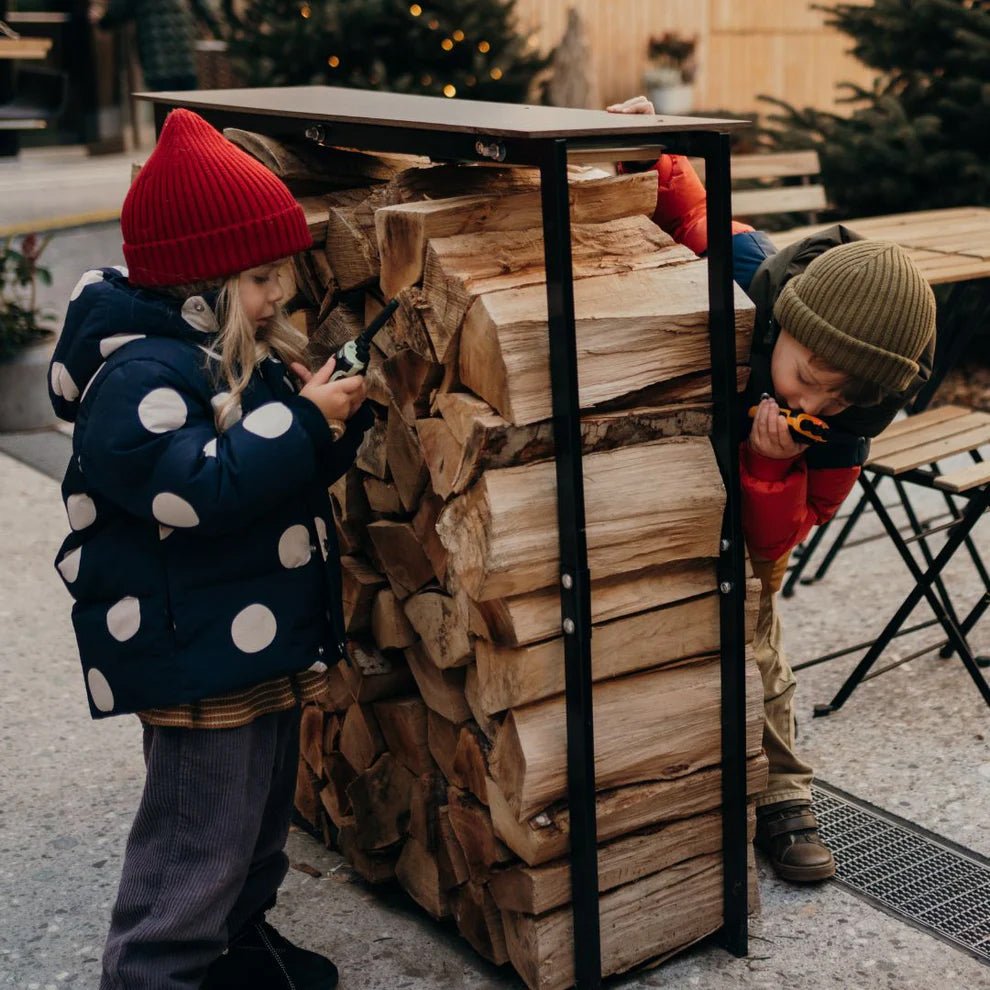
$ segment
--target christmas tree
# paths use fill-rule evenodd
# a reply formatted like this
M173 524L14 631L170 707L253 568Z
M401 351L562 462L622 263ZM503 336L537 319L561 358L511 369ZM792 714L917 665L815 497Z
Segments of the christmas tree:
M535 75L546 66L548 60L514 30L514 0L422 0L311 0L302 3L288 0L224 1L222 6L230 55L245 84L271 86L324 84L451 97L515 102L526 101Z
M853 109L849 117L795 106L773 99L780 111L767 118L776 124L769 141L777 149L812 148L819 152L827 194L843 216L872 215L904 211L990 203L990 2L986 0L875 0L871 5L843 4L825 8L828 23L854 39L853 54L879 73L871 90L846 83L843 101Z

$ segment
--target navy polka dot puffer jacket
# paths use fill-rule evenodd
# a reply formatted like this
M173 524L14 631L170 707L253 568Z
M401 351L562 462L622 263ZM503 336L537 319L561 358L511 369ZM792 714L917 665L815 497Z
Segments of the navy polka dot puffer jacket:
M269 356L260 362L237 408L218 426L214 417L225 396L215 348L217 325L209 295L179 301L129 285L123 268L87 271L74 290L50 371L50 396L58 416L75 424L72 456L62 487L70 528L55 564L74 600L73 619L92 715L98 717L198 700L254 685L276 676L321 666L339 659L343 637L339 561L327 487L348 469L373 416L366 404L337 443L317 406L299 396L281 361Z

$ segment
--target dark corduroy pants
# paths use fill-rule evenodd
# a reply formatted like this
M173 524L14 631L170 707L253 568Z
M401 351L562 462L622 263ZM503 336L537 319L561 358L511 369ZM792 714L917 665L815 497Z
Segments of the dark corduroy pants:
M284 849L291 816L298 763L299 707L266 716L240 728L203 730L144 726L144 745L147 776L141 803L128 839L121 880L103 960L102 990L192 990L199 987L209 964L225 950L228 939L254 915L270 906L289 865Z

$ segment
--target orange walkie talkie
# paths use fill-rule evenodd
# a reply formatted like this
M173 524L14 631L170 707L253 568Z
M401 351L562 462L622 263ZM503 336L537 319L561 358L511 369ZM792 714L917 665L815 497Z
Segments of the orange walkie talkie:
M795 412L784 407L779 407L779 413L785 418L792 436L796 441L808 444L827 442L828 424L821 419L812 415L801 411ZM748 411L749 418L754 418L759 407L758 405L752 405Z

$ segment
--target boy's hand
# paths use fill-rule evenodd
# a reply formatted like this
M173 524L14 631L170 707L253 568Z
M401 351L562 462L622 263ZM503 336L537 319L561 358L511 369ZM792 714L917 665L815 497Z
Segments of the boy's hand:
M320 410L327 420L347 420L360 408L366 397L364 376L357 375L332 382L328 381L335 368L335 360L332 356L317 372L311 372L301 364L293 363L290 368L305 384L299 394L313 402Z
M614 113L633 114L647 114L652 115L656 113L653 104L644 96L640 95L628 99L621 103L610 105L606 108L608 112Z
M807 448L793 439L785 418L781 415L777 401L768 397L761 400L754 418L748 441L750 449L763 456L775 459L792 459L802 454Z

